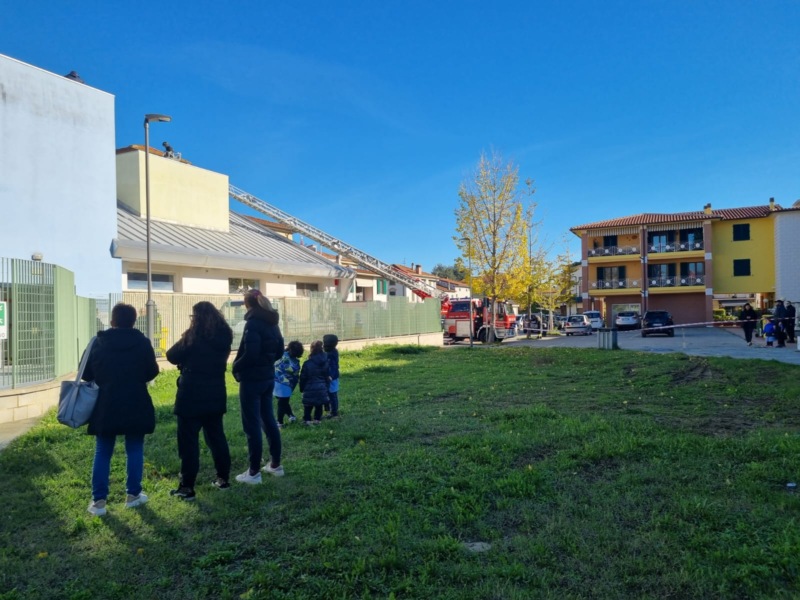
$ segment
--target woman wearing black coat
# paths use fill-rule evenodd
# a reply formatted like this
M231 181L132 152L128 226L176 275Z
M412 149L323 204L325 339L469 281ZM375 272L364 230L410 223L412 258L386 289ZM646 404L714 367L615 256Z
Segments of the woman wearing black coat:
M110 466L117 435L124 435L127 462L126 507L131 508L144 504L149 499L142 491L144 436L155 430L155 410L146 383L155 378L159 371L151 342L139 331L133 328L136 318L136 308L120 303L113 307L111 314L111 329L99 332L92 348L82 378L87 381L94 381L99 387L98 399L88 425L88 434L96 436L96 444L92 475L92 501L87 511L96 516L106 515L106 503L109 491Z
M324 351L322 341L316 341L311 343L309 356L302 367L299 382L299 386L302 393L302 401L304 409L304 416L303 420L305 425L319 424L321 418L323 405L329 401L329 385L330 381L328 357Z
M284 470L281 464L281 439L272 404L274 384L274 363L283 355L284 341L278 325L279 315L267 298L257 290L249 290L244 297L246 312L243 336L232 367L233 376L240 384L240 401L243 429L247 439L249 460L249 469L235 477L238 482L257 485L262 482L261 471L276 476L284 476ZM271 460L261 469L261 463L263 450L262 429L267 438Z
M740 312L739 316L739 320L744 333L746 342L748 345L752 345L752 338L753 332L757 324L757 315L749 303L746 303Z
M225 374L233 338L233 332L218 309L211 302L202 301L193 306L191 325L182 336L166 353L166 359L180 369L174 412L177 416L178 453L181 459L181 476L178 489L172 491L171 495L190 501L195 499L195 483L199 468L199 433L202 428L206 443L212 454L217 476L213 484L222 489L230 487L229 481L231 460L223 425L223 417L227 408L227 394L225 382Z

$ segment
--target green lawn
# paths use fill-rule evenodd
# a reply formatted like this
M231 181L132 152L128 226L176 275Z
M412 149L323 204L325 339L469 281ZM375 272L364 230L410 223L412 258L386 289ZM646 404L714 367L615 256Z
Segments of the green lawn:
M800 478L800 369L782 363L594 350L499 347L450 348L382 347L342 354L341 420L313 428L287 426L283 435L287 477L221 492L208 485L214 473L209 454L204 449L196 503L184 503L169 496L179 470L171 405L176 373L162 373L154 387L159 427L145 444L145 490L152 500L141 509L124 509L124 452L120 443L113 464L109 514L101 519L88 516L93 438L57 424L52 415L0 454L0 598L458 598L800 598L800 496L787 492L786 483ZM246 448L240 424L235 384L231 378L227 426L236 474L246 468ZM302 410L296 392L294 412Z

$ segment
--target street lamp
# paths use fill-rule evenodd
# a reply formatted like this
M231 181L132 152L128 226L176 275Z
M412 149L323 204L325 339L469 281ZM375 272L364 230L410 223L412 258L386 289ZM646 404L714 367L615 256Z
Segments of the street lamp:
M149 156L149 122L170 122L172 117L160 114L146 114L144 118L145 146L145 177L146 199L146 258L147 280L146 320L147 326L147 336L152 345L154 341L154 328L155 304L152 298L152 276L151 253L151 227L150 204Z
M470 332L470 348L473 348L474 328L472 288L472 279L471 256L471 238L465 237L461 239L461 241L466 241L468 246L469 283L469 310Z

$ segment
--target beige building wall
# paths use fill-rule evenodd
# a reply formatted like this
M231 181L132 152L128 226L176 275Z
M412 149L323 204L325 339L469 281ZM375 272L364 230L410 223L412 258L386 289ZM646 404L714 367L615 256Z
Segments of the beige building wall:
M150 209L151 219L195 227L227 232L229 228L229 215L228 176L200 168L172 158L167 158L151 153L149 160L150 182ZM145 170L145 151L134 148L127 148L117 153L117 199L140 217L146 216Z

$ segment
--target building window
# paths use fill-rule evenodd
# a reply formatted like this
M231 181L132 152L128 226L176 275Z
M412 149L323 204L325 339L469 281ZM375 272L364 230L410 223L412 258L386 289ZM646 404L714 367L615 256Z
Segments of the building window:
M733 224L733 241L745 241L750 240L750 224Z
M700 285L704 283L704 262L689 262L680 264L680 280L681 285Z
M733 276L750 276L751 274L750 259L739 259L733 261Z
M229 293L233 294L240 293L244 293L252 289L259 289L259 281L254 279L234 278L229 278Z
M152 287L153 291L172 292L174 291L173 275L153 274L151 276ZM147 273L127 273L128 290L147 290Z
M298 297L306 297L310 296L314 292L318 292L318 284L314 283L296 283L296 293Z
M625 287L626 283L626 266L616 266L614 267L598 267L597 272L598 286L601 288L612 288Z

